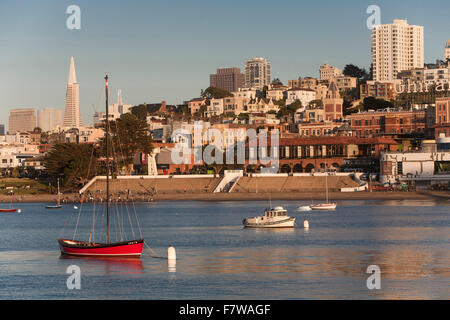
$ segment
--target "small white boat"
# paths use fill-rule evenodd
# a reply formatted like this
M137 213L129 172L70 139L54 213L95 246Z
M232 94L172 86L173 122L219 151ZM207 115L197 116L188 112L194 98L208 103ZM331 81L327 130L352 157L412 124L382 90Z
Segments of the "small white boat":
M337 203L332 202L334 203L329 202L328 195L328 184L327 182L328 172L326 176L325 175L326 185L326 202L324 203L313 205L315 204L310 205L311 210L321 210L325 211L330 210L335 210L337 205Z
M336 203L321 203L323 204L312 205L309 207L313 210L335 210L337 205Z
M244 227L249 228L290 228L294 227L294 225L296 218L289 217L286 210L282 207L276 207L272 209L266 209L264 215L256 217L243 219L243 223Z

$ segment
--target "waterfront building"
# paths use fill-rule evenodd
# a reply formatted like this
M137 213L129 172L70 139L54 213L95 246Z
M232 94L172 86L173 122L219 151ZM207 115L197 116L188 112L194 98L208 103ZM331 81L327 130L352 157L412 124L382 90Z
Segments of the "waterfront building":
M416 68L423 68L424 64L424 26L408 25L407 20L394 19L393 24L384 24L376 26L372 29L372 52L373 80L380 82L388 82L397 79L397 74L401 71Z
M10 110L9 123L9 128L8 132L11 134L15 134L17 132L22 132L33 131L36 127L36 114L34 108L25 108L21 109L14 109Z
M79 85L77 82L74 62L74 58L71 56L70 65L69 76L67 85L66 90L66 101L64 117L64 121L63 126L69 128L77 128L82 126L81 115L80 111L79 90Z
M437 142L434 140L430 141L422 141L422 149L418 151L400 152L382 152L380 156L380 183L392 183L403 182L415 187L417 189L427 189L434 184L444 184L448 186L450 181L450 149L439 151ZM442 138L441 143L450 145L450 141L445 140Z
M247 61L245 65L245 88L253 88L261 90L266 86L270 86L271 74L271 67L269 61L261 57L257 57L259 58L254 58Z
M0 124L0 135L5 135L5 125L4 124Z
M370 110L366 112L353 113L348 116L352 127L355 131L356 136L361 137L369 137L381 135L395 135L402 134L421 133L426 135L430 135L431 126L429 121L427 119L430 115L426 108L417 109L415 108L409 110L397 109L390 109Z
M53 109L49 108L45 108L37 111L37 119L38 123L37 126L42 129L43 132L47 132L52 130L58 127L58 126L61 127L63 123L62 116L62 111L60 110Z
M240 68L222 68L217 70L216 74L210 74L210 86L220 88L232 92L236 91L240 88L243 88L245 85L245 74L242 74Z

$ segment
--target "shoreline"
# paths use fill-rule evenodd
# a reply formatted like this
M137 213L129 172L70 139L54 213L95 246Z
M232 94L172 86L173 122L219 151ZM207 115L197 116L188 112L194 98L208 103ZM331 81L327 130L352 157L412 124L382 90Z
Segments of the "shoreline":
M292 200L325 201L325 195L316 193L294 192L288 193L204 193L196 194L184 193L162 194L157 194L151 197L155 201L267 201L268 199L275 200ZM330 201L345 200L433 200L450 201L450 192L440 191L418 191L406 192L402 191L372 192L362 191L364 192L353 192L349 193L337 192L330 192L329 197ZM15 195L14 203L56 203L56 195L52 194L37 194L35 195L28 194L24 195ZM62 199L66 199L67 203L79 203L79 193L62 195ZM134 202L148 202L150 197L141 195L134 198ZM10 203L12 198L8 195L0 195L0 203Z

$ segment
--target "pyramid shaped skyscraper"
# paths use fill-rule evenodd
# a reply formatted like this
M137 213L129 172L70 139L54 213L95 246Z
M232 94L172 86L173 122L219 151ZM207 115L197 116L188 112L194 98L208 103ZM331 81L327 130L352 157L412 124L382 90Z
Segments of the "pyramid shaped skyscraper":
M74 59L72 55L70 62L70 68L68 82L66 90L66 101L64 119L64 127L77 128L82 125L81 118L79 98L79 87L76 78Z

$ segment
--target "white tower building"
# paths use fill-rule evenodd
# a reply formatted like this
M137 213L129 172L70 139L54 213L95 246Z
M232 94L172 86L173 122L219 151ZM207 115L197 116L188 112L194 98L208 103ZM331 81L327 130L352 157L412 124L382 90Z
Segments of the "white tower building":
M82 125L80 109L79 96L79 86L77 82L73 57L71 57L70 66L69 76L68 81L66 92L66 101L64 119L64 127L77 128L81 127Z
M406 20L395 19L392 24L386 24L375 26L372 31L372 52L373 74L373 80L380 82L397 80L398 72L415 68L424 68L424 26L408 25Z

